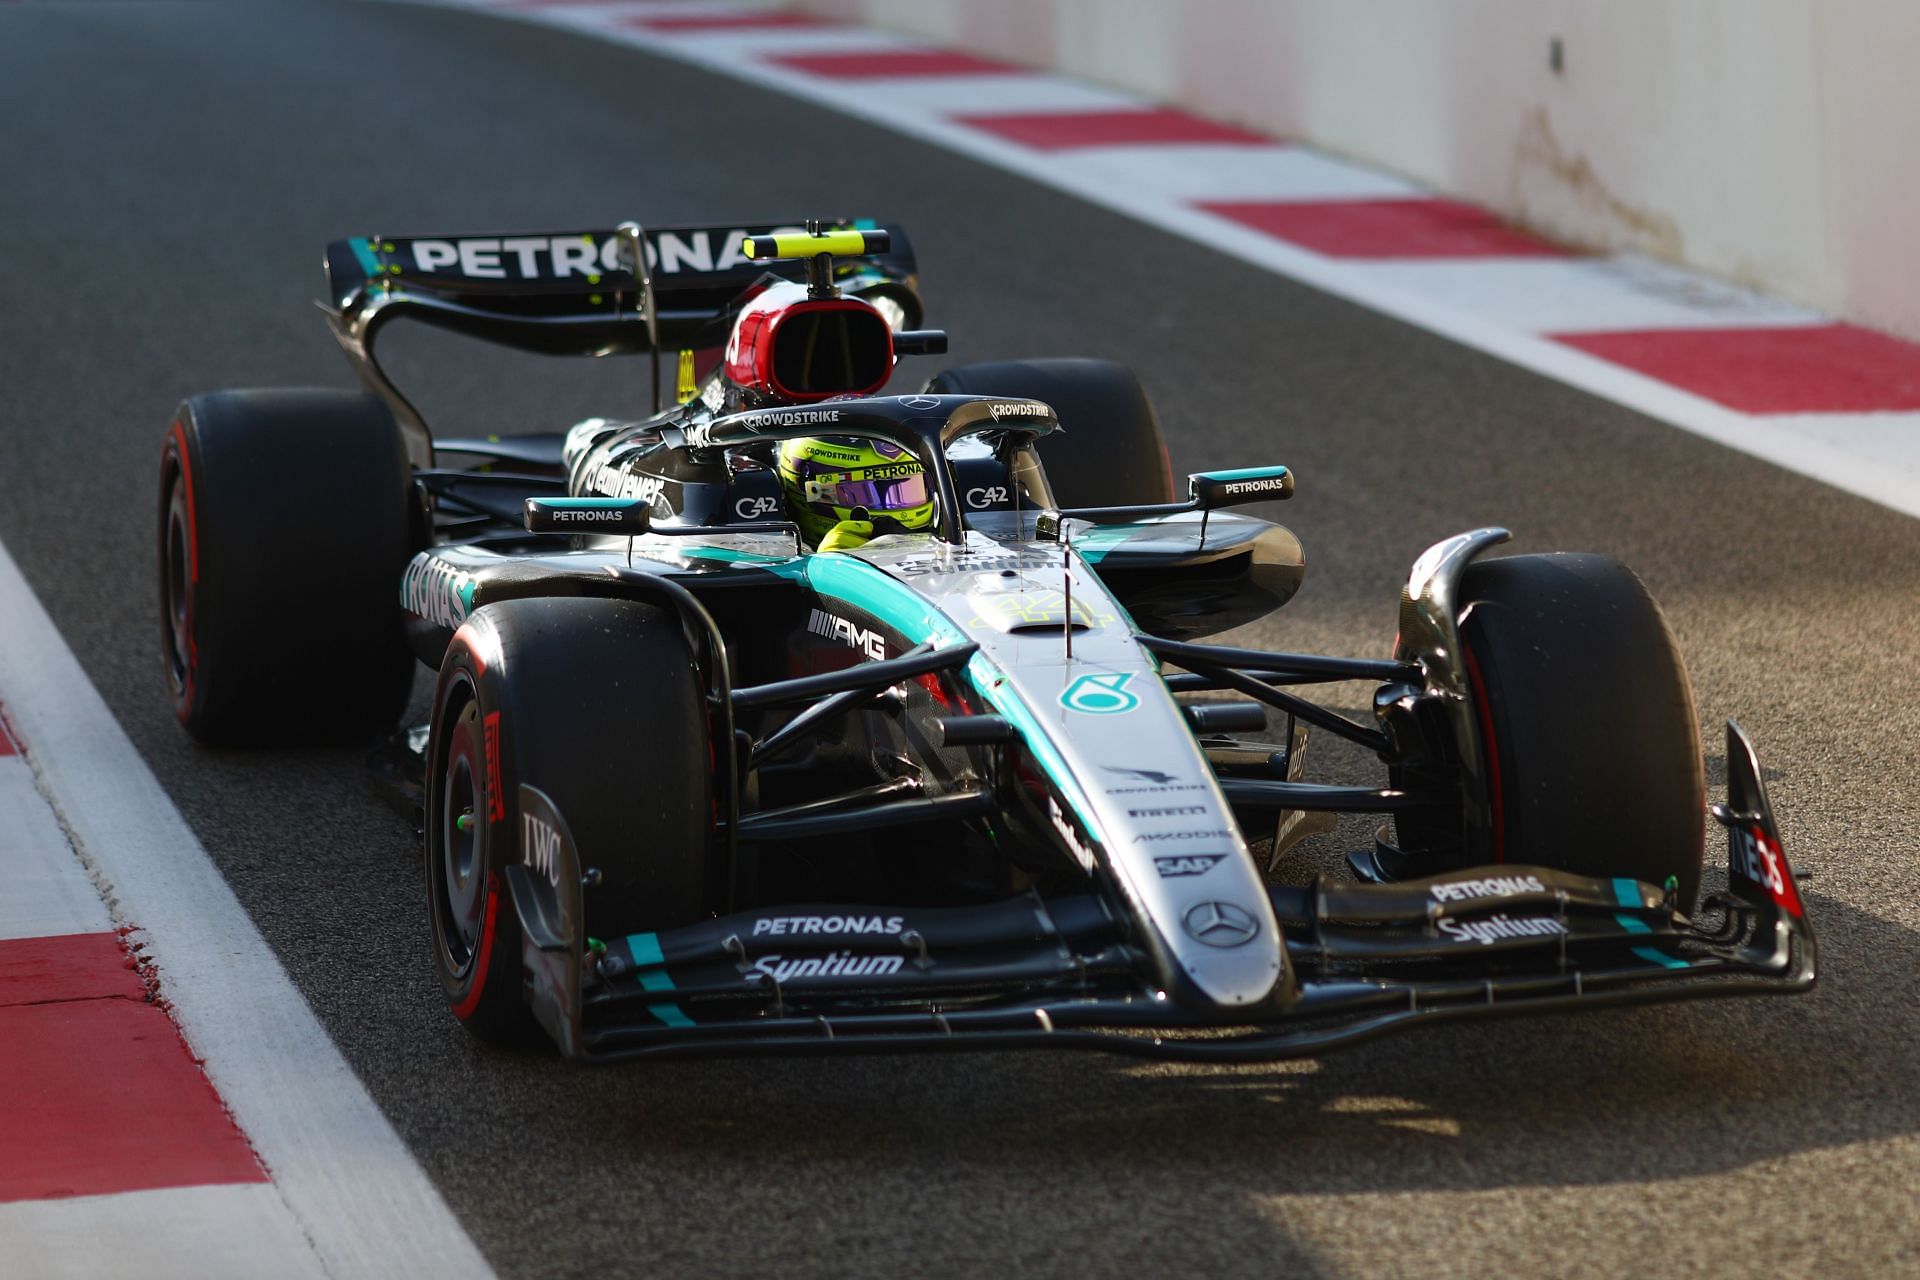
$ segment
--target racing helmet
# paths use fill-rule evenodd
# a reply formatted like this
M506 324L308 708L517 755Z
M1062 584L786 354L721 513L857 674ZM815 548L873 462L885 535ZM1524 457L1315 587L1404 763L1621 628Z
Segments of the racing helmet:
M850 437L826 436L785 440L778 447L777 468L787 507L808 543L817 544L842 520L874 520L883 533L895 525L905 529L923 529L933 522L934 505L923 466L909 451L889 442Z

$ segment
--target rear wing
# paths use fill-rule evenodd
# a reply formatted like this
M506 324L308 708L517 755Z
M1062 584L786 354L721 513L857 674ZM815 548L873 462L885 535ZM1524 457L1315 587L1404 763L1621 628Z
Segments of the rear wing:
M725 343L732 305L745 290L769 273L798 280L805 270L803 262L758 262L743 256L746 237L801 230L800 225L752 223L730 226L623 227L612 229L475 236L367 236L335 241L326 250L327 301L322 304L331 329L364 384L393 407L416 465L431 463L431 435L419 414L384 374L374 353L377 334L390 320L405 317L514 348L543 354L591 356L705 349ZM856 296L891 299L904 312L903 329L916 327L922 314L912 247L899 227L861 219L831 225L888 230L890 251L846 264L839 286ZM635 244L644 246L645 270L636 269Z

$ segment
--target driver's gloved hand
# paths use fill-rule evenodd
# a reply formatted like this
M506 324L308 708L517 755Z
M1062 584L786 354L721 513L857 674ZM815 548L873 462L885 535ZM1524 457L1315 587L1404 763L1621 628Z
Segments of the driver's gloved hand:
M819 552L850 551L863 546L877 534L875 521L850 520L840 522L823 537L818 547Z

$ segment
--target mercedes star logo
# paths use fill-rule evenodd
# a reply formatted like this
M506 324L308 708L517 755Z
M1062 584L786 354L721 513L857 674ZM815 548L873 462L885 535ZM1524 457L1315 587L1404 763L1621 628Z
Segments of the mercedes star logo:
M1194 939L1206 945L1219 948L1231 948L1246 944L1258 935L1259 925L1250 913L1235 904L1208 900L1190 908L1184 916L1185 929Z
M903 407L914 410L928 410L938 408L940 404L939 400L933 397L918 395L901 397L900 403Z

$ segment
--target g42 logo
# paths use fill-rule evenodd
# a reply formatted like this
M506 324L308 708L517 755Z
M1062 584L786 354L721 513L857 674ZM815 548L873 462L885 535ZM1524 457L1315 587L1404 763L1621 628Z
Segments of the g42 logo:
M994 485L973 487L967 490L965 496L968 507L982 509L1010 501L1009 489L1004 486Z
M1074 680L1060 696L1060 704L1070 710L1093 715L1109 715L1129 712L1139 705L1139 698L1125 687L1133 678L1132 673L1089 673Z
M738 499L735 505L736 515L743 520L752 520L777 516L780 511L780 502L778 498L762 496Z

